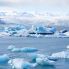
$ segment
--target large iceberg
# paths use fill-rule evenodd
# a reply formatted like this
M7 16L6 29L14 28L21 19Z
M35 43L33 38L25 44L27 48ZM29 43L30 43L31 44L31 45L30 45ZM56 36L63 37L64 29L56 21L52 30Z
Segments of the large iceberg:
M49 34L54 34L56 32L56 28L54 27L48 27L41 25L35 25L35 26L31 28L33 29L31 33L30 31L30 34L40 34L44 35Z

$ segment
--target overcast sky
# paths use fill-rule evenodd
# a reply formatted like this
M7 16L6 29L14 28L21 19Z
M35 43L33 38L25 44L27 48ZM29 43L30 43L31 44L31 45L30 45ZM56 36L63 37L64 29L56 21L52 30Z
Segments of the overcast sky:
M3 8L9 7L10 8L17 9L19 12L19 10L22 11L29 11L34 12L32 11L39 12L48 12L58 14L56 13L60 14L64 14L69 12L69 0L0 0L0 6L1 10Z

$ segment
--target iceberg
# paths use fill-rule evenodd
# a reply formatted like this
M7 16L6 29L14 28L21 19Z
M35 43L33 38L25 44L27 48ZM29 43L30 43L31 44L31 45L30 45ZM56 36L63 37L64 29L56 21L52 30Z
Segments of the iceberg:
M50 56L53 58L66 58L66 56L65 51L61 51L61 52L54 53Z
M38 26L36 26L32 27L32 32L28 33L31 34L38 34L45 35L54 34L56 32L56 28L54 27L48 27L40 25Z
M34 54L30 55L31 57L31 61L37 63L39 65L46 65L51 66L55 64L55 61L51 60L49 60L47 56L43 54Z
M52 34L56 32L56 28L54 27L47 27L46 30L48 33L52 33Z
M10 59L8 55L6 54L2 54L4 55L0 55L0 64L4 64L8 63L8 62Z
M49 60L46 56L42 54L38 54L38 57L36 59L36 63L40 65L46 65L51 66L55 64L55 61Z
M14 45L10 45L9 47L8 45L8 50L12 52L20 52L20 48L15 48L15 46Z
M69 31L67 32L65 32L64 35L67 35L65 36L69 37Z
M37 27L36 28L36 32L39 33L45 33L46 32L46 28L41 26Z
M54 53L50 56L53 58L68 58L69 60L69 45L65 48L67 48L67 50L55 53Z
M11 50L16 47L13 45L9 45L8 48L8 50Z
M8 64L12 66L12 69L28 69L33 68L37 66L37 63L31 63L27 61L23 60L25 59L20 58L17 58L9 60Z
M47 65L45 66L49 65L47 66L53 66L55 63L55 61L50 60L46 58L36 58L36 63L38 63L40 65Z

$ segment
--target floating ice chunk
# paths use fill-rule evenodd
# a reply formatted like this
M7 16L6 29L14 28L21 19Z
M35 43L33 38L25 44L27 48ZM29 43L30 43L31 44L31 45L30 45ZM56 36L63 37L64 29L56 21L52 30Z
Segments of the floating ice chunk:
M36 59L39 58L47 58L47 55L42 54L38 54L34 53L36 54L31 54L29 55L31 59L32 62L36 62Z
M14 69L29 69L33 67L36 67L37 65L37 63L28 63L30 62L23 60L25 59L20 58L17 58L9 60L9 62L8 62L12 67Z
M67 32L66 32L63 34L69 37L69 31Z
M25 52L29 53L33 52L37 52L39 50L37 48L25 47L23 48L21 48L21 52Z
M66 52L64 51L60 51L62 52L54 53L53 53L51 57L56 58L66 58Z
M15 48L15 46L14 45L10 45L8 48L8 50L10 50L12 52L20 52L20 48Z
M10 45L9 47L8 45L8 50L11 50L16 47L14 45Z
M54 65L54 62L56 61L50 60L48 59L46 55L42 54L34 54L30 55L31 57L31 61L34 62L35 62L40 65Z
M14 48L10 51L15 52L21 52L20 48Z
M8 63L9 59L10 59L8 55L6 54L2 55L0 55L0 64L3 64Z
M67 48L67 50L55 53L54 53L50 56L53 58L69 58L69 45L65 48Z
M36 63L40 64L41 65L46 65L51 66L55 64L55 61L49 60L48 58L44 57L38 57L40 58L36 58Z

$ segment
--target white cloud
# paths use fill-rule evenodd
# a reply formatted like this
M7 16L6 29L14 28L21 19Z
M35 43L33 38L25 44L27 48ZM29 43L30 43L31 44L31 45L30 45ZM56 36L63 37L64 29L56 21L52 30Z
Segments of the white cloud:
M52 12L52 11L56 13L56 12L60 12L60 15L63 11L63 13L67 12L68 14L69 10L69 0L0 0L0 6L4 6L11 7L18 9L19 8L20 10L20 8L27 11L27 10L30 11L28 10L32 11L30 10L35 11L48 11Z
M54 5L52 4L59 5L59 4L63 5L61 4L65 5L69 5L69 0L0 0L0 2L4 3L8 3L17 4L17 5L20 4L43 4Z

